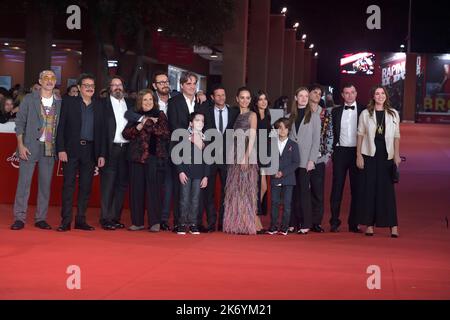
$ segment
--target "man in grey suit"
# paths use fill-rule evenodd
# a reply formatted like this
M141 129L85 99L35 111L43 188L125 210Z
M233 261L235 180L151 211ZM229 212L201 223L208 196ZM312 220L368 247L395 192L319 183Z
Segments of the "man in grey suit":
M39 75L40 90L26 95L20 106L15 122L18 145L18 153L20 160L19 176L14 206L14 213L15 221L11 227L12 230L19 230L24 228L32 179L36 163L38 163L39 170L38 185L39 184L37 205L35 219L35 226L41 229L51 229L46 220L50 195L50 190L54 164L55 160L55 145L56 131L59 119L61 105L61 101L56 99L52 93L56 83L56 76L54 72L50 70L44 70Z

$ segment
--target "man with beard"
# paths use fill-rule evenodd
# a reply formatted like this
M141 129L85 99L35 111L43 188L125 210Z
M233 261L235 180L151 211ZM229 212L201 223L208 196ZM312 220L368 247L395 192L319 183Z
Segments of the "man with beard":
M101 214L100 223L105 230L111 230L120 229L125 227L120 221L124 198L128 186L129 174L128 170L127 151L129 142L121 135L127 123L125 116L125 112L131 108L131 102L124 99L124 82L120 76L114 76L111 80L109 86L109 96L103 100L103 136L101 150L101 154L105 154L105 166L100 170L101 184Z

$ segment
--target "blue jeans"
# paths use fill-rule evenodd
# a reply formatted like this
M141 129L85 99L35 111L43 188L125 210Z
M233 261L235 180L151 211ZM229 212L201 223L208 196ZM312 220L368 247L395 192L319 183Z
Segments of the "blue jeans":
M200 187L201 179L193 179L189 178L185 185L180 183L180 210L179 225L197 225L197 217L199 209L200 199L200 193L201 189Z
M272 186L271 190L271 194L272 198L271 199L272 212L271 221L271 228L276 228L278 224L279 212L279 205L283 202L283 214L282 221L281 230L287 230L289 226L291 211L291 207L293 190L294 186Z

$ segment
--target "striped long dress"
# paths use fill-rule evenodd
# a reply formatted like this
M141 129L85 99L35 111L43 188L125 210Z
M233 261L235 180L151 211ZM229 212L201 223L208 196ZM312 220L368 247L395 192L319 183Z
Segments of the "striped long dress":
M258 178L258 168L257 164L250 164L245 167L236 163L228 165L228 171L225 189L224 210L223 232L235 234L256 234L256 226L255 221L257 210ZM250 123L249 118L251 111L238 115L234 126L234 130L241 129L246 130L250 129ZM234 159L236 160L235 148L233 148Z

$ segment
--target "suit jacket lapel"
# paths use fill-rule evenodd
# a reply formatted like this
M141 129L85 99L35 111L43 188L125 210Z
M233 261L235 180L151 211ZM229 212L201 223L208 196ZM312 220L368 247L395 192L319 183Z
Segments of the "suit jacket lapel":
M34 108L37 113L38 117L39 120L40 118L41 127L42 127L44 120L43 115L42 117L41 106L41 102L40 95L38 94L34 94L33 97L33 102Z
M339 139L340 135L341 125L342 115L344 110L344 106L342 106L340 110L337 111L336 122L337 136Z

